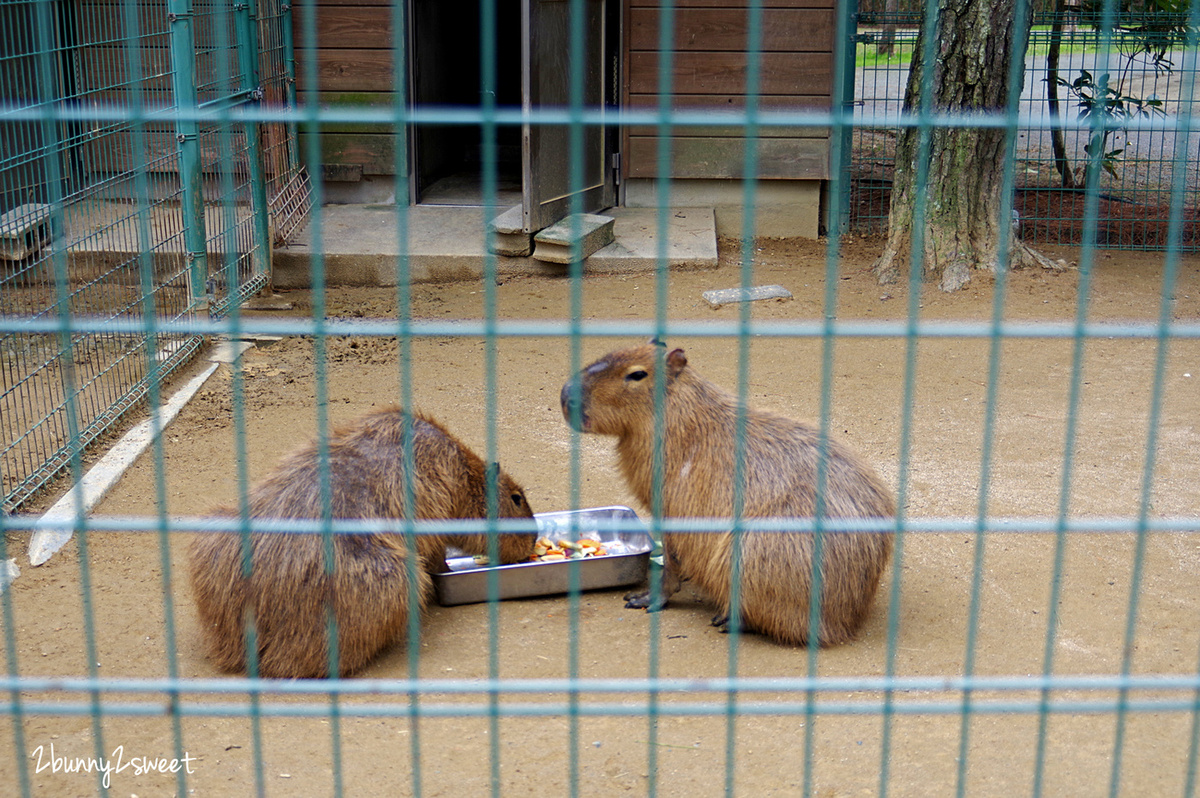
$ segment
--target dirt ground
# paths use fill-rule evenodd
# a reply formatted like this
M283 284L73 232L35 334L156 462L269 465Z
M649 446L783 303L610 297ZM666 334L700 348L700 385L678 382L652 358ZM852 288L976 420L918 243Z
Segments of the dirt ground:
M1038 715L997 711L1030 694L974 694L983 711L963 727L960 693L931 690L897 695L897 706L936 703L937 710L880 717L877 694L828 692L810 717L772 710L804 701L803 694L745 694L758 711L727 723L724 695L664 695L664 707L712 703L710 714L661 716L653 746L640 695L585 695L580 703L605 713L504 718L493 729L486 717L395 718L405 696L372 694L342 700L383 714L330 721L321 697L264 697L266 712L317 707L316 717L264 717L260 729L215 707L212 715L171 718L161 696L107 695L106 704L147 703L149 716L104 715L101 750L130 757L173 757L175 722L190 760L189 795L247 795L254 785L257 736L265 791L275 796L333 793L336 756L347 795L487 795L494 761L504 795L722 795L730 750L737 795L794 795L807 783L817 796L875 795L920 796L953 794L964 738L968 795L1027 795L1034 786ZM821 676L880 676L887 670L889 606L898 617L893 672L900 676L1029 675L1043 672L1056 540L1049 535L988 533L983 538L977 629L969 629L976 538L973 534L908 534L858 642L820 651L815 668ZM572 458L579 452L578 507L632 503L614 465L611 440L574 436L561 420L557 394L571 367L568 340L520 337L498 341L496 395L486 392L485 345L472 337L412 340L413 401L481 452L493 403L502 463L523 485L538 512L573 507ZM1161 416L1149 427L1156 342L1092 338L1082 348L1082 377L1066 503L1072 519L1128 517L1138 514L1149 433L1158 448L1149 508L1154 517L1200 517L1200 341L1175 340L1164 363ZM1138 575L1131 534L1079 533L1066 538L1052 666L1056 674L1101 675L1119 673L1134 577L1138 599L1130 664L1134 674L1196 675L1200 648L1200 534L1165 533L1148 536ZM712 611L687 590L658 618L625 608L617 590L586 593L574 608L565 597L510 601L500 605L497 669L502 678L566 678L575 656L581 678L646 678L654 634L661 676L722 678L729 670L729 638L708 625ZM90 536L90 573L97 672L104 677L163 677L169 673L167 611L182 677L222 678L206 660L184 571L182 535L169 542L170 581L157 535L116 533ZM987 340L927 337L918 345L905 506L910 519L973 517L979 512L989 361ZM1073 347L1069 340L1011 339L1001 345L986 513L997 516L1053 517L1061 507ZM1078 707L1051 714L1046 727L1044 795L1106 795L1118 755L1121 793L1142 796L1182 794L1197 716L1184 711L1130 711L1119 730L1116 714ZM164 480L156 485L153 457L142 457L98 509L99 514L150 515L161 492L169 515L197 515L236 496L237 474L230 371L223 367L166 432ZM902 339L846 338L833 351L832 426L896 487L901 471L905 353ZM16 665L22 677L87 674L78 548L74 542L42 568L27 567L25 535L9 535L8 550L24 567L12 590ZM245 354L246 463L253 479L315 431L313 342L287 339ZM21 731L34 795L88 795L97 789L94 775L56 772L49 757L94 757L94 725L88 717L31 714L0 729L0 783L18 784L14 731ZM791 415L812 418L821 411L821 341L762 337L751 342L750 402ZM334 424L399 398L398 348L395 340L338 338L328 342L328 413ZM467 680L489 675L489 606L432 607L423 623L418 672L424 678ZM1165 258L1159 253L1099 252L1087 307L1089 320L1156 320ZM796 298L754 305L757 320L821 319L826 255L823 242L765 242L755 254L754 282L784 284ZM903 319L909 301L904 286L880 288L867 271L882 242L858 239L844 243L836 313L842 319ZM1080 272L1022 272L1011 276L1004 314L1012 320L1074 320ZM654 319L656 281L649 275L587 277L581 306L587 319ZM700 292L738 284L737 251L725 246L719 270L672 274L667 304L670 319L736 319L737 307L711 310ZM569 282L562 279L508 277L496 288L500 318L562 320L570 312ZM479 319L483 295L477 282L415 286L412 313L424 319ZM737 673L755 677L803 676L809 669L808 653L746 634L737 650ZM922 293L922 318L981 320L993 313L993 282L981 277L961 294ZM732 389L737 385L737 348L730 339L673 339L700 373ZM330 290L327 311L332 316L388 317L396 311L392 291ZM111 776L114 795L174 795L176 778L126 769ZM1183 261L1172 310L1177 319L1200 319L1200 258ZM398 644L358 677L382 679L407 676L407 648ZM583 341L584 362L632 340L598 338ZM506 695L505 704L563 703L563 694ZM1055 692L1053 702L1111 700L1110 692ZM486 706L480 699L428 695L424 704ZM87 701L87 696L27 693L32 702ZM247 705L241 694L195 697L194 701ZM1194 699L1194 693L1134 693L1130 697ZM292 292L297 314L310 313L309 294ZM1051 256L1074 263L1075 251L1050 249Z

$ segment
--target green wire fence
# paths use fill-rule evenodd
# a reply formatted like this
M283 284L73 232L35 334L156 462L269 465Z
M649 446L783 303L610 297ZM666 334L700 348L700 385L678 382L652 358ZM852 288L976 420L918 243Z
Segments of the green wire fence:
M1 4L6 43L0 59L0 91L10 112L1 124L0 185L4 198L5 265L0 272L0 314L9 319L92 317L147 319L140 329L128 334L31 335L22 330L5 330L2 461L4 508L14 510L71 463L71 459L146 396L151 385L189 360L202 341L188 332L150 338L150 320L192 319L205 310L215 314L259 290L269 278L270 226L279 242L291 237L307 206L307 183L300 170L295 135L280 123L252 127L177 117L173 110L232 107L249 102L294 103L294 82L285 68L292 43L283 37L285 15L278 4L265 4L254 18L248 5L235 12L214 5L183 16L159 4L8 2Z
M1013 207L1020 236L1031 243L1077 245L1083 242L1086 173L1093 134L1087 128L1088 113L1108 116L1110 123L1097 147L1104 152L1094 235L1098 244L1109 249L1167 250L1174 184L1185 181L1182 231L1176 246L1187 252L1196 250L1197 162L1200 152L1194 139L1163 121L1195 116L1194 62L1185 57L1186 15L1181 9L1155 17L1142 7L1122 18L1113 30L1103 31L1097 7L1056 13L1053 8L1036 10L1027 51L1016 146ZM854 100L858 120L898 119L903 106L908 70L922 16L920 8L899 12L874 9L860 13L855 55L857 69ZM851 160L850 227L858 233L886 232L897 127L867 124L855 127Z
M1077 115L1083 75L1126 68L1134 23L1114 1L1069 24L1036 16L1023 92L989 120L1019 139L1003 178L1024 241L1078 246L1078 290L1071 318L1012 317L1011 274L996 273L990 317L972 320L932 313L917 269L908 278L905 309L889 321L839 316L847 233L886 231L894 137L899 127L967 123L919 109L902 116L906 55L934 5L907 15L822 2L832 33L828 108L781 109L766 102L768 10L787 3L751 0L720 5L745 31L744 96L718 123L755 142L793 128L829 130L825 264L812 316L758 317L749 302L715 321L673 312L668 245L675 132L714 127L712 113L675 104L677 17L711 3L657 2L656 106L597 105L588 88L588 26L629 19L627 3L554 2L568 46L559 68L569 99L562 107L513 104L501 80L531 4L483 0L459 10L479 19L480 41L463 41L479 71L478 102L431 108L412 101L423 77L408 72L418 1L358 4L386 56L358 55L390 89L366 99L320 90L320 76L345 72L319 45L329 4L100 0L0 0L0 258L1 454L0 560L22 561L30 534L72 530L77 544L44 570L24 569L0 594L5 669L0 678L0 779L15 794L563 794L1196 795L1200 752L1200 629L1194 464L1195 427L1176 419L1200 408L1194 387L1200 319L1178 295L1191 287L1200 153L1193 112L1200 3L1171 8L1170 68L1143 63L1137 99L1171 98L1168 107L1111 126ZM580 592L534 602L490 602L435 626L413 613L407 638L371 676L321 680L214 677L205 664L177 551L186 533L222 527L202 512L179 512L181 458L152 413L153 445L143 461L154 505L94 514L77 498L67 516L40 517L29 508L83 478L85 449L143 400L156 407L206 340L252 338L312 342L305 407L270 410L312 418L329 505L328 435L337 418L335 357L343 340L394 345L394 382L376 393L413 408L430 373L451 366L434 346L478 343L468 394L481 405L482 457L509 463L513 439L533 439L539 416L507 421L501 362L519 345L548 340L564 370L524 373L554 391L597 352L633 338L685 339L725 353L738 395L759 404L754 367L764 341L804 353L822 436L840 432L835 391L843 346L875 346L900 376L880 400L897 426L884 472L897 495L896 548L874 608L876 637L833 649L781 647L735 629L716 643L671 632L678 620L622 609L618 596ZM588 184L587 138L636 126L655 133L657 259L650 312L624 319L596 317L581 260L544 286L562 301L540 319L505 315L500 255L483 256L476 315L436 318L410 272L412 164L424 131L470 140L488 210L505 210L512 142L539 126L564 134L571 190ZM328 282L324 212L343 170L330 167L330 153L366 136L385 139L396 224L394 314L361 318ZM966 510L947 517L919 512L923 364L954 346L980 358L977 461L964 471ZM1055 468L1024 478L1052 484L1053 510L1022 516L996 487L1011 482L1007 369L1029 347L1062 347L1066 366L1039 389L1064 398ZM1125 513L1079 503L1091 432L1082 416L1096 353L1120 347L1150 375L1143 411L1112 397L1103 432L1133 440L1123 472L1136 487ZM215 460L234 468L229 506L244 508L250 483L265 470L255 424L267 400L239 359L209 421L230 432ZM1134 247L1163 252L1155 314L1096 316L1098 251ZM310 289L301 313L280 318L247 313L242 304L270 284L271 249L291 240L310 210ZM738 494L729 519L682 521L639 507L650 533L802 530L821 540L842 530L836 519L743 518ZM227 530L332 534L398 530L408 537L480 528L467 522L251 521L242 513ZM741 236L724 251L743 289L761 281L755 229L763 185L741 179ZM578 508L590 497L588 444L564 427L563 501ZM1081 642L1066 618L1091 601L1122 610ZM1009 596L993 569L1015 566L1036 574L1037 596ZM1037 69L1053 38L1069 89ZM863 60L887 24L896 23L891 57ZM949 635L955 656L921 662L922 645ZM759 147L741 146L740 177L763 172ZM1025 652L1020 671L1006 671L994 647L1013 644ZM145 558L121 562L112 541L134 537ZM627 631L621 661L595 621ZM1049 84L1074 111L1056 116L1044 106ZM155 596L147 605L120 609L123 594ZM120 650L99 637L108 626L121 626ZM589 209L575 190L566 206L572 218ZM1159 579L1164 567L1186 574L1183 582ZM739 416L737 455L745 447L745 414ZM1084 559L1121 571L1079 570Z

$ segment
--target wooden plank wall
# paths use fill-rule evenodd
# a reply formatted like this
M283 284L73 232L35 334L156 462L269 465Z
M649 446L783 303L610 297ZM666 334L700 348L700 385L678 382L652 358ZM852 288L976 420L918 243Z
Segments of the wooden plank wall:
M394 102L393 83L391 0L315 0L317 37L314 74L308 74L302 18L313 6L297 5L296 36L298 77L303 101L389 107ZM681 108L740 109L744 104L748 0L677 0L672 105ZM832 97L834 0L764 0L760 107L767 109L828 108ZM625 12L624 102L633 109L658 107L658 0L627 0ZM672 178L741 178L744 140L737 128L715 127L675 129L672 135ZM759 133L759 177L825 179L830 175L827 129L763 129ZM343 124L322 131L322 162L372 175L395 174L395 138L391 126ZM656 130L632 127L624 132L624 161L627 177L656 177Z
M394 103L394 70L392 56L393 29L391 0L315 0L317 38L313 75L308 70L309 52L304 37L305 25L303 15L311 12L314 4L297 4L293 10L298 84L302 102L388 107ZM394 127L388 126L346 123L321 129L321 161L328 167L366 175L392 175L396 173ZM306 145L301 135L301 153Z
M745 75L747 64L748 12L746 0L676 0L671 107L690 110L739 110L745 107ZM829 109L832 99L834 29L835 21L834 0L763 0L759 108L772 110ZM745 141L738 127L707 127L677 127L672 130L670 178L743 178ZM625 104L634 109L657 109L659 102L659 0L629 0L626 12ZM829 136L827 128L763 128L759 130L758 177L772 179L829 179ZM657 177L657 130L653 127L631 127L624 132L624 160L627 178Z

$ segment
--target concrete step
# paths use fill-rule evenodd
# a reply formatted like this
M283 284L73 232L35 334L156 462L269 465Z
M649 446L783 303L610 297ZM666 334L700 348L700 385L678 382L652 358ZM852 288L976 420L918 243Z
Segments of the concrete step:
M487 253L487 226L496 212L487 208L454 206L330 205L320 208L319 238L328 285L391 286L397 283L397 269L406 267L413 282L431 282L482 278L489 258L494 261L497 274L561 275L565 267L529 257L509 257ZM614 241L588 256L582 265L585 274L651 271L658 265L659 210L652 208L612 208L603 213L613 218ZM671 208L666 210L666 262L670 268L716 268L717 262L715 220L712 208ZM273 283L278 288L303 288L311 285L315 217L294 245L275 249Z
M614 241L614 227L615 221L613 217L594 214L576 214L565 218L539 231L534 237L535 245L533 257L539 260L566 265L582 260Z
M523 222L523 209L522 205L515 205L489 222L493 235L491 241L492 251L497 254L512 257L522 257L530 255L533 249L532 235L524 231Z

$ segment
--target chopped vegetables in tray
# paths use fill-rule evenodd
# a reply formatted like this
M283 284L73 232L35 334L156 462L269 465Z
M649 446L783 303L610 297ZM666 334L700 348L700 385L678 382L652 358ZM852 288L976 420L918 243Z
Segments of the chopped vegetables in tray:
M600 557L617 554L629 554L632 550L623 541L616 539L604 542L591 538L584 537L573 540L568 538L554 538L542 536L536 541L533 555L529 557L528 562L540 563ZM490 563L486 555L475 555L472 559L475 567L488 567ZM463 566L454 566L455 571Z
M604 556L609 553L603 544L596 540L588 538L581 538L576 540L541 537L535 543L534 554L529 560L535 562L544 562L600 556Z

